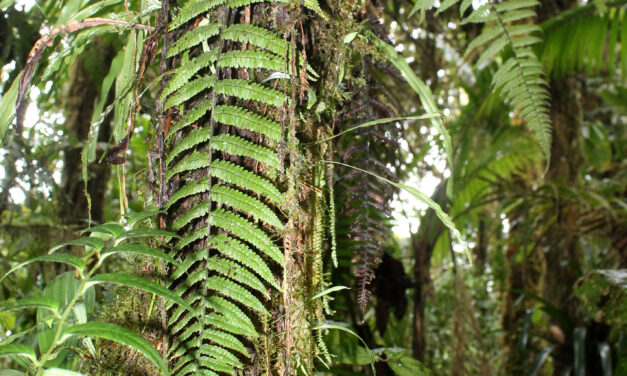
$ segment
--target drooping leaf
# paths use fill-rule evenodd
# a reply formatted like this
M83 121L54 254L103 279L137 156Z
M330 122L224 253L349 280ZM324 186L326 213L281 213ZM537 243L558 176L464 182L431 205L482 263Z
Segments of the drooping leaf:
M191 306L182 298L166 288L156 283L135 275L120 273L104 273L102 274L97 274L89 278L88 285L97 284L109 283L128 287L132 287L152 293L172 301L180 305L181 306L191 310Z
M158 351L153 348L151 344L137 334L127 329L111 323L90 322L88 323L75 325L66 327L63 332L63 337L83 336L107 339L127 345L140 352L156 366L165 375L169 375L167 367Z

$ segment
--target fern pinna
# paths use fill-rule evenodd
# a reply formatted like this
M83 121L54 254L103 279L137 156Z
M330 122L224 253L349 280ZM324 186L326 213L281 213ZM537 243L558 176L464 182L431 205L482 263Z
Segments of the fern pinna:
M163 137L166 145L165 172L169 196L164 204L172 228L183 237L173 246L182 264L170 274L170 288L192 305L192 311L175 304L168 309L169 355L171 372L176 375L206 375L233 374L239 370L251 371L246 365L252 353L260 348L260 330L268 322L270 298L282 289L279 283L285 257L279 243L287 220L279 208L284 196L279 187L285 179L285 156L280 151L289 118L290 90L294 75L290 61L290 44L279 30L280 20L273 25L257 23L259 13L270 11L277 4L265 4L258 0L191 0L172 12L163 52L171 69L164 72L166 77L161 96L164 114ZM280 6L287 15L286 5Z
M342 209L345 220L350 221L343 241L351 252L353 271L357 281L357 301L363 316L371 293L371 284L375 278L375 272L383 256L383 245L389 236L390 228L388 221L391 212L390 203L393 197L394 189L389 184L363 171L369 171L391 180L396 180L396 176L384 161L392 160L398 145L392 137L397 131L393 124L381 124L376 126L361 128L352 136L345 138L349 141L341 148L340 153L343 162L360 168L348 170L338 181L344 202ZM368 84L356 90L348 108L354 109L344 115L351 120L351 125L355 122L367 122L386 117L391 118L395 116L394 110L387 104L380 101L377 97L383 91L373 80L369 80ZM364 76L368 80L368 73Z

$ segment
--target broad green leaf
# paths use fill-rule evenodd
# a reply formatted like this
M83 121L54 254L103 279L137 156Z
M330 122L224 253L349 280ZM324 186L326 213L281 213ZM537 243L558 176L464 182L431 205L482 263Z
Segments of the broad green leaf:
M128 220L129 225L132 228L139 223L147 219L155 217L159 214L165 212L157 210L145 210L147 211L125 213L124 217Z
M106 273L102 274L97 274L91 277L88 281L88 285L97 284L108 283L131 287L153 293L174 302L187 309L192 310L191 306L183 299L168 289L156 283L135 275L120 273Z
M11 369L6 369L4 370L0 370L0 376L25 376L25 373L23 372Z
M19 83L22 73L20 73L15 79L5 94L4 92L0 100L0 143L2 143L4 139L7 130L13 119L15 115L16 107L16 103L18 92Z
M140 254L150 256L164 260L175 265L179 264L173 257L162 251L142 244L122 244L117 246L107 249L101 253L101 259L102 259L116 253L127 253Z
M348 44L349 44L356 38L359 33L357 32L351 32L344 37L343 42L343 43Z
M0 1L0 9L3 9L8 7L15 3L16 0L2 0L4 1Z
M180 236L175 233L169 231L158 229L138 229L136 230L132 230L122 233L116 240L130 239L134 238L145 237L159 237L164 236L162 237L180 238Z
M10 344L8 345L0 345L0 356L20 356L25 357L34 362L37 360L36 354L34 350L29 346L21 344Z
M59 303L54 299L46 297L40 296L38 297L30 297L24 298L14 302L11 302L0 305L0 312L7 311L24 309L33 308L38 308L47 309L53 312L58 313Z
M105 242L101 239L93 237L81 237L83 238L74 239L60 244L50 249L49 251L50 255L59 249L67 246L78 246L89 247L95 249L98 253L104 248Z
M84 2L87 3L91 3L90 5L82 9L72 16L72 20L82 21L84 18L91 17L98 12L106 8L123 2L123 0L101 0L94 2Z
M110 340L127 345L140 352L162 371L164 375L168 375L168 371L167 367L158 351L148 342L137 334L129 330L114 324L97 322L89 322L91 323L79 324L66 328L63 333L64 337L71 336L83 336L101 338Z
M388 360L387 363L396 376L430 376L432 375L428 368L424 366L421 362L415 359L408 352L403 352L399 354L395 354L391 351L385 351Z
M351 288L344 286L333 286L313 296L310 300L312 301L324 296L328 295L334 292L343 290Z
M81 3L84 1L80 0L67 0L62 3L61 11L57 19L56 18L55 26L59 26L66 23L71 20L74 15L77 14L80 9Z
M35 262L46 262L44 261L62 263L73 266L82 272L85 267L85 263L84 260L78 257L71 254L63 253L55 253L53 254L45 255L34 258L21 263L9 270L0 280L1 281L13 272L22 268L25 266Z
M106 223L104 224L87 228L81 231L81 234L88 233L103 233L113 235L111 236L116 237L124 231L124 228L120 224L116 223Z
M74 272L67 272L59 275L50 283L45 287L42 296L46 298L54 299L58 304L61 310L68 305L71 300L83 290L83 295L77 302L83 305L85 314L92 314L95 301L95 293L93 288L82 289L84 281L77 279ZM49 309L38 309L36 314L38 344L40 353L45 353L52 345L57 327L55 320L55 316ZM69 359L73 352L70 350L62 350L57 353L55 358L46 362L46 367L70 368ZM76 347L79 343L74 341L68 344ZM69 320L77 320L78 318L70 316Z

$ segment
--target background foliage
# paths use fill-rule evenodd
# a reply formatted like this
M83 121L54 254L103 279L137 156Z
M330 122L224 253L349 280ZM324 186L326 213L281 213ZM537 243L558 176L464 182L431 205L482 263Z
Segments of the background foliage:
M0 134L3 143L0 174L0 356L0 375L33 374L155 375L160 373L378 375L621 375L627 373L625 289L627 285L626 147L627 59L627 2L604 0L404 1L242 2L82 0L24 2L0 0ZM14 115L20 73L35 68L23 128L19 133ZM53 35L36 65L28 65L30 48L45 35ZM96 24L69 31L67 25L94 19ZM249 232L234 233L237 222Z

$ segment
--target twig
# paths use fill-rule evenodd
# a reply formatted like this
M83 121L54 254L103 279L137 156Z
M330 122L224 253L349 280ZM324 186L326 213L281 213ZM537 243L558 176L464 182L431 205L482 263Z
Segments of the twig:
M41 58L46 47L51 46L55 37L60 34L69 34L87 27L110 25L152 31L155 29L145 25L131 23L121 20L116 20L101 18L87 18L80 22L75 20L54 28L47 34L37 40L30 52L25 65L24 70L19 82L18 94L16 102L16 130L18 137L21 136L26 107L25 94L31 82L35 67Z

